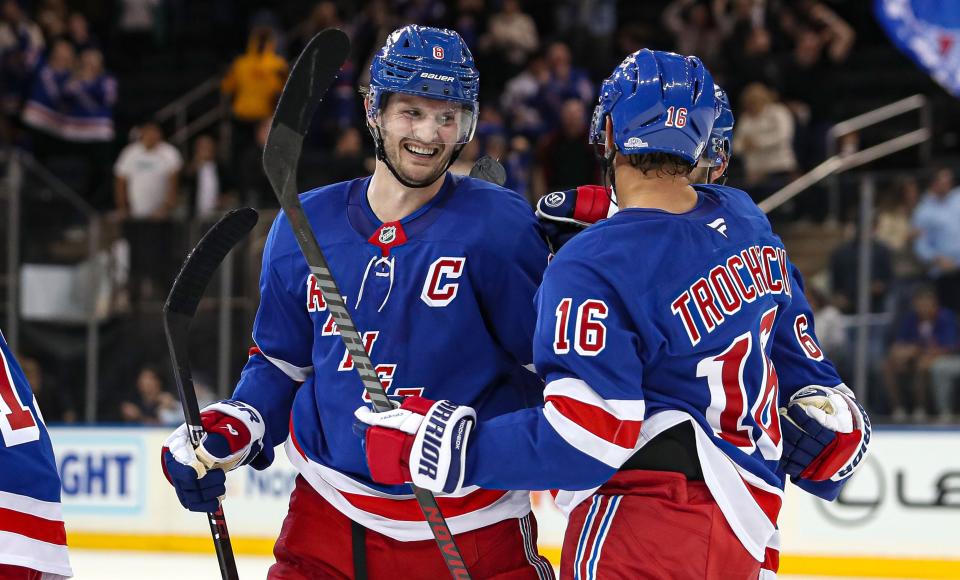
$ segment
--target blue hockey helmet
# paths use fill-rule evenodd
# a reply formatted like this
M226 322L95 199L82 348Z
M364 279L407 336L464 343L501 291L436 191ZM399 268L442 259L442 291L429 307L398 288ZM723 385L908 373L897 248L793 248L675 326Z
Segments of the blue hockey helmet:
M596 144L606 144L606 119L610 118L613 130L613 142L621 154L665 153L677 156L693 165L697 163L707 144L716 116L713 78L699 59L693 56L686 57L670 52L642 49L628 56L603 83L591 125L590 140Z
M724 90L715 84L714 91L717 108L717 115L710 136L710 142L703 155L704 163L711 167L720 167L725 161L729 162L731 154L734 123L734 118L728 97Z
M470 50L456 31L415 25L408 25L391 33L382 49L375 55L371 63L370 76L368 117L373 124L383 129L381 116L384 96L392 92L453 102L461 105L453 117L446 115L442 121L448 124L453 123L456 130L450 133L454 137L446 137L444 143L463 144L472 139L477 124L479 76Z

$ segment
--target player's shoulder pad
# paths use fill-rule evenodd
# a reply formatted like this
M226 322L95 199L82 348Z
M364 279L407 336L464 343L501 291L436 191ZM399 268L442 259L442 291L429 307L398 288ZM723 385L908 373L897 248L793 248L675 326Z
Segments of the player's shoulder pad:
M348 189L351 183L347 181L318 187L300 194L301 204L315 230L327 219L335 218L342 213ZM274 219L269 232L264 250L264 256L274 259L294 253L300 253L299 247L285 212L280 211Z
M765 216L746 191L734 187L716 184L696 184L692 186L698 190L711 193L720 203L725 203L737 209L740 215L750 215Z
M304 209L311 218L315 216L323 216L335 211L339 214L343 208L343 203L332 203L335 198L345 198L353 183L370 177L362 177L353 180L345 181L322 186L300 193L300 201Z
M453 176L457 180L456 186L459 191L468 195L470 199L477 199L484 200L480 203L494 203L493 211L502 210L507 213L525 209L529 210L521 213L532 213L530 205L525 198L518 193L499 185L480 179L467 176Z
M458 204L465 208L471 215L482 216L482 230L487 234L502 238L504 232L516 232L520 228L530 228L539 232L539 226L533 210L526 198L514 191L486 181L466 176L458 177L457 190Z

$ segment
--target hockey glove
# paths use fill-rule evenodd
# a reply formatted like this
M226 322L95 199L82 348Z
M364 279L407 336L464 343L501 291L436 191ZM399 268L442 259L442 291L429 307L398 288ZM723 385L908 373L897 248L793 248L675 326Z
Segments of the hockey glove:
M411 482L417 486L434 492L453 493L463 486L468 441L476 420L476 413L471 407L459 406L445 400L434 401L420 397L406 397L399 408L379 414L366 407L359 408L355 413L357 420L357 431L363 440L367 461L373 480L383 484L399 484Z
M225 472L250 463L255 469L264 469L273 461L273 446L264 444L265 428L261 415L255 408L240 401L227 400L215 403L205 408L201 413L201 421L206 433L196 449L191 444L186 424L181 425L165 441L162 451L162 466L165 476L174 487L182 505L191 511L211 512L216 510L219 498L225 494Z
M546 233L552 249L556 252L570 239L586 227L610 215L611 197L603 186L587 185L575 189L553 192L544 196L537 202L536 213Z
M870 440L871 430L869 418L852 393L844 384L833 388L818 386L809 386L799 390L791 398L786 408L780 408L783 449L780 465L784 471L794 477L814 481L840 481L852 474L864 457Z

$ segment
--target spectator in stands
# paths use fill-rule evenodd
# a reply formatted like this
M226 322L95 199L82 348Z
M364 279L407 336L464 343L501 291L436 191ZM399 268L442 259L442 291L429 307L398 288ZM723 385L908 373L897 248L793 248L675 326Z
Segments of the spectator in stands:
M928 380L934 364L947 356L947 361L941 361L939 367L948 371L956 368L956 355L958 344L956 313L939 305L936 293L932 288L922 287L914 294L912 310L906 314L901 322L895 341L891 346L884 367L885 371L883 376L894 420L903 421L907 416L903 403L900 379L901 375L907 374L912 377L913 405L912 418L919 423L927 419L926 401ZM937 376L942 380L943 375L950 376L950 372L944 373L942 369Z
M523 176L517 174L517 166L515 162L511 157L515 154L509 149L508 134L504 131L490 132L485 138L482 150L482 155L487 155L500 161L505 170L506 176L504 187L516 192L523 196L527 195L528 185L518 181Z
M404 22L408 22L417 23L426 26L438 26L446 22L445 17L447 8L445 0L404 0L399 2L395 1L393 3L399 15Z
M110 163L113 155L114 127L114 108L117 102L118 90L116 79L104 69L102 52L92 45L81 52L78 66L63 86L64 112L61 128L61 134L65 140L73 144L71 153L84 161L83 180L74 184L78 191L98 209L107 209L111 205L110 186Z
M155 45L155 33L162 19L162 0L121 0L119 4L116 45L124 47L116 53L116 65L120 70L127 71L137 66L143 54Z
M564 102L562 109L560 127L546 136L540 145L536 156L537 164L534 169L533 180L533 192L537 198L550 192L576 187L580 185L600 182L600 168L592 145L588 143L587 133L588 129L587 111L583 102L577 98L571 98Z
M887 246L893 253L894 276L898 279L909 280L916 278L921 273L920 265L913 250L913 242L917 234L911 220L916 207L920 199L920 190L916 179L911 176L905 176L896 180L893 186L880 195L877 205L877 216L876 239Z
M81 52L78 66L66 81L63 88L64 102L67 108L65 117L67 126L63 128L63 135L66 139L77 142L111 142L114 138L113 109L117 100L117 83L114 77L104 70L103 56L100 50L92 46Z
M339 182L354 179L368 174L370 170L366 165L368 160L364 153L363 146L363 141L360 131L354 127L350 127L341 132L335 144L333 159L333 170L330 182Z
M258 209L279 207L270 184L263 170L262 161L263 150L270 130L271 120L267 119L260 123L255 134L255 141L241 155L237 172L238 181L237 185L241 203Z
M486 67L482 67L494 87L502 87L505 80L519 72L530 55L536 51L539 46L539 39L536 24L532 17L523 11L519 0L504 0L500 11L492 15L489 20L486 34L482 36L477 47Z
M114 166L116 215L124 224L124 234L130 246L130 298L135 305L143 298L157 298L166 291L172 279L172 232L171 213L178 204L178 184L183 162L177 149L163 140L162 130L157 124L148 122L140 127L138 139L124 148Z
M800 0L784 5L779 11L779 27L780 31L794 38L795 42L801 42L801 37L809 32L817 36L817 60L822 52L833 63L843 62L849 54L855 42L856 34L852 27L825 4L816 0Z
M33 130L35 154L42 160L49 156L65 153L67 147L62 138L63 116L67 106L64 101L63 88L73 74L76 58L75 51L71 43L64 39L58 39L52 43L47 61L37 72L22 114L23 122Z
M540 96L550 77L550 73L546 60L545 54L538 52L533 55L522 72L508 81L502 93L499 103L501 109L507 117L507 121L514 133L519 133L530 139L535 139L542 135L548 128L543 117ZM482 112L488 107L480 107Z
M152 366L144 366L137 374L135 392L127 400L121 403L120 412L123 422L149 425L174 424L182 420L182 413L176 398L164 389L164 381L156 367Z
M546 55L549 72L549 76L546 83L543 87L538 98L544 120L548 127L557 127L561 120L561 111L564 107L567 100L572 99L579 100L586 107L592 107L596 99L596 92L593 85L585 71L573 65L571 52L568 46L562 42L554 42L548 47Z
M201 135L194 142L192 160L184 167L183 176L183 188L187 201L190 215L196 217L208 217L220 211L229 205L229 193L231 189L231 177L225 166L217 160L217 142L211 135Z
M77 421L77 413L67 391L59 388L54 384L48 382L39 362L34 358L20 356L18 359L36 400L43 413L45 422L58 422L73 423Z
M867 368L870 378L879 380L886 353L886 341L888 334L889 316L882 316L891 311L890 300L890 292L894 282L892 252L882 243L878 241L875 235L871 239L871 250L869 295L870 301L868 314L873 315L869 320L867 351ZM849 237L833 251L830 257L830 272L832 291L832 302L843 314L854 315L858 313L860 236L856 228L850 227ZM857 330L850 327L849 340L853 341ZM817 318L817 332L820 333L820 322ZM828 351L832 359L832 351Z
M460 34L467 46L474 47L479 47L480 38L486 25L486 16L484 12L484 0L457 0L453 15L451 20L453 24L452 28L456 30Z
M75 12L70 14L67 20L67 35L74 47L79 54L88 49L99 49L100 45L96 37L92 35L89 29L89 23L85 15L79 12Z
M752 83L758 83L770 86L778 86L780 81L780 68L773 53L774 41L769 29L749 20L737 24L737 33L732 34L726 43L726 67L731 73L728 77L723 79L723 85L730 95L742 94L746 86Z
M846 314L853 314L857 311L858 283L858 273L860 237L859 230L851 226L848 238L834 250L830 257L830 272L835 304ZM881 313L889 310L887 300L893 278L893 255L889 247L879 241L875 234L871 237L871 256L870 313Z
M715 76L720 70L722 45L724 40L724 31L714 17L709 4L697 0L673 0L662 13L661 20L674 37L674 45L676 52L686 55L697 55Z
M960 310L960 188L954 188L954 175L951 169L943 167L936 170L921 201L917 206L913 216L913 223L918 233L914 248L918 257L923 261L936 284L941 303L952 310Z
M794 121L787 107L778 101L776 94L764 84L752 83L745 88L741 97L742 108L737 121L737 129L734 136L734 156L742 160L746 173L746 183L751 193L759 200L788 182L797 170L797 163L792 146L794 130Z
M24 100L30 87L30 83L34 70L43 54L44 40L40 27L29 19L17 0L4 0L0 14L0 142L13 142L12 131Z
M115 177L115 196L116 208L122 218L130 218L140 220L159 220L168 218L178 202L177 188L182 159L178 150L164 140L162 129L156 123L148 122L140 126L137 139L122 150L114 167Z
M234 60L221 84L222 92L232 98L233 130L233 159L238 159L241 152L248 148L255 140L255 131L260 122L271 117L274 111L277 100L283 88L289 67L285 59L276 53L274 33L270 28L258 27L251 31L246 52Z
M822 348L837 367L842 376L848 376L850 369L850 343L848 333L848 326L840 309L830 301L825 293L811 283L804 288L804 293L812 309L816 323L816 334Z
M293 29L287 54L292 55L298 55L310 40L321 31L328 28L338 28L346 30L346 26L340 17L337 3L331 0L324 0L315 4L308 17Z
M65 0L48 0L41 3L36 13L36 18L44 33L48 41L66 36L67 30L67 25L68 11Z

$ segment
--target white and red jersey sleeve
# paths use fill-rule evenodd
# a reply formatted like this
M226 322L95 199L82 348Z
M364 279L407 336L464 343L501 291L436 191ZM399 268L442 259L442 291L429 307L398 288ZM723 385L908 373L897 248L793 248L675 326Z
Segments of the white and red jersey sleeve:
M4 339L0 333L0 563L36 570L44 573L44 579L70 578L72 574L67 551L65 530L60 502L61 483L50 438L27 380Z

